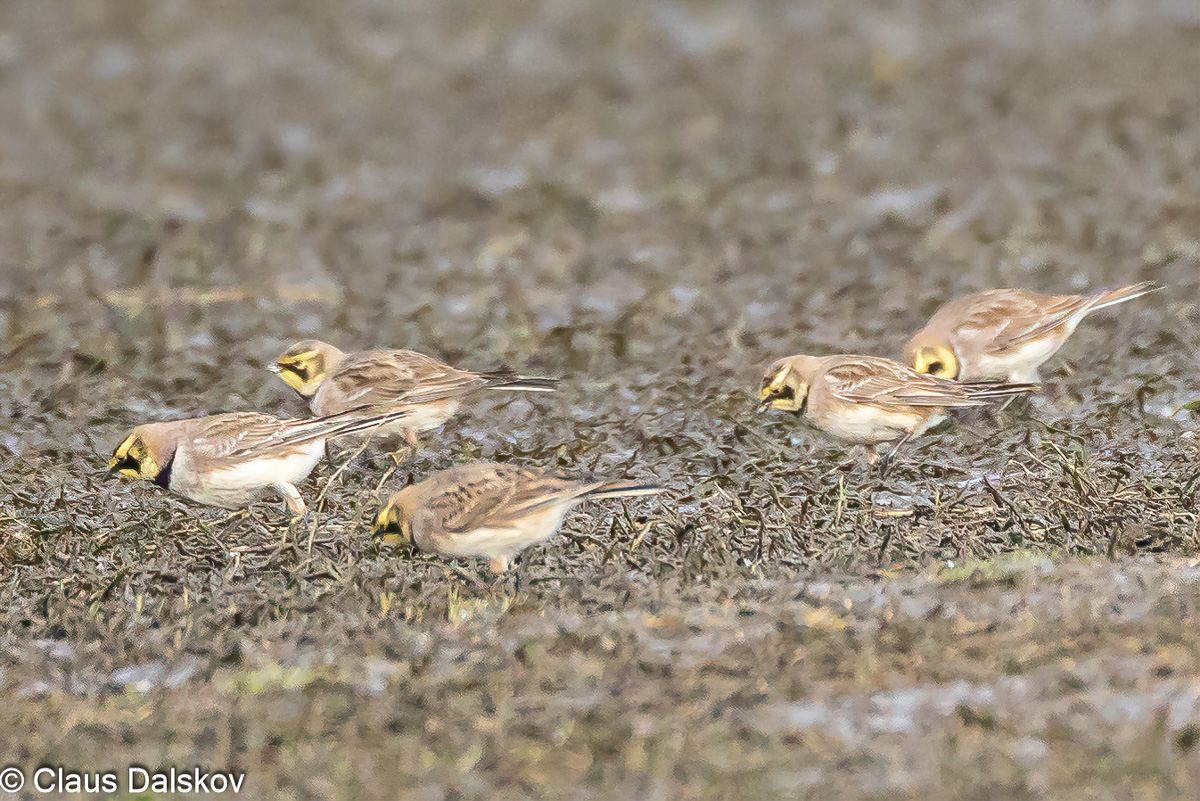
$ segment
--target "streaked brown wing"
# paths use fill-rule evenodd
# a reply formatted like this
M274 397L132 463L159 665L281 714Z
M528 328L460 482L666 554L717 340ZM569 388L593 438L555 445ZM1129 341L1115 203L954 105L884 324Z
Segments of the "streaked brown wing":
M1015 331L1007 341L1007 347L1014 347L1046 337L1064 325L1072 318L1091 305L1096 298L1083 296L1060 296L1052 300L1041 309L1041 319L1035 324L1027 325L1022 331Z
M193 421L192 449L198 455L214 459L219 459L281 444L288 427L288 422L269 415L252 412L234 412L215 415Z
M915 372L900 363L874 357L856 357L826 369L824 379L830 392L836 397L848 402L920 406L939 406L973 404L958 384Z
M479 528L506 527L538 507L570 496L577 487L576 482L506 465L466 465L445 476L446 484L436 495L425 500L426 507L436 513L443 529L449 533L464 533Z
M330 378L340 393L342 403L357 405L384 405L406 400L417 401L449 397L460 394L481 383L482 379L473 373L456 369L428 356L409 350L371 351L349 357Z
M192 450L196 455L211 459L237 458L250 454L264 454L274 449L284 450L339 434L368 429L374 425L382 424L405 414L404 410L373 413L371 408L359 407L333 415L314 419L280 419L269 415L250 412L226 413L192 421L193 427Z
M1046 335L1063 324L1088 303L1090 299L1077 296L1056 296L1015 289L999 289L981 293L968 299L969 303L961 312L954 331L959 338L975 340L985 353L998 354Z

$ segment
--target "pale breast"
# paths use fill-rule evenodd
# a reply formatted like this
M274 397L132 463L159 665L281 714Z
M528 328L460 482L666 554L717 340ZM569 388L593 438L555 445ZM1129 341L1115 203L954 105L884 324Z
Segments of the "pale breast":
M244 506L263 489L283 484L295 484L304 480L324 455L324 444L321 439L291 448L286 454L241 461L225 466L180 470L178 464L172 475L171 489L194 500L208 504L233 508Z
M1055 335L1032 341L999 353L985 354L964 363L961 380L997 380L1024 381L1036 376L1037 368L1057 353L1065 342L1067 337L1064 332L1056 332Z
M438 428L457 412L461 403L456 399L445 399L436 401L425 402L412 406L409 415L395 422L349 436L353 438L361 438L369 434L374 438L380 438L401 435L411 430L426 431ZM348 411L353 405L342 402L331 393L323 394L318 392L310 406L315 415L322 416Z
M446 399L418 404L412 409L412 413L397 423L401 430L406 429L414 429L420 431L426 431L438 428L456 413L460 405L459 401L455 399Z
M571 504L566 502L548 506L544 509L521 519L517 525L502 527L482 527L462 533L449 534L435 531L428 538L418 535L417 542L421 547L450 555L463 556L509 557L535 543L548 538L556 532Z
M831 435L848 441L863 444L873 444L893 441L911 432L917 436L929 427L942 419L941 410L935 408L899 407L890 408L873 406L868 404L848 404L840 409L829 409L813 420L819 427Z

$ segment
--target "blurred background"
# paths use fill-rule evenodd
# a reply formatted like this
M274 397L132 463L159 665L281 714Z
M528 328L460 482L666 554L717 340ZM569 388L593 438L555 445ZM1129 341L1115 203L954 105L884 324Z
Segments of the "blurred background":
M586 360L566 333L627 334L633 357L723 363L729 349L696 347L714 328L759 338L756 356L807 347L889 350L945 296L998 284L1071 292L1149 277L1166 280L1181 294L1197 289L1197 8L1192 2L935 3L633 3L608 10L591 3L111 3L8 4L0 18L3 316L0 331L9 344L39 336L99 358L188 354L198 363L262 359L299 334L326 333L350 345L400 344L521 359Z
M821 797L1085 797L1131 775L1156 798L1194 789L1200 710L1187 689L1196 679L1194 557L1199 549L1195 415L1180 407L1200 396L1200 5L1192 0L889 0L885 2L322 1L0 3L0 559L8 566L0 685L14 699L5 728L36 733L0 751L4 761L242 765L258 797L395 797L397 791L645 797L812 792ZM456 585L439 561L377 552L364 533L386 463L368 461L349 471L314 547L253 519L226 527L153 489L92 483L123 430L139 422L245 408L301 416L304 406L262 368L292 341L313 335L345 347L414 347L470 369L506 365L566 379L553 399L501 399L450 425L395 481L477 456L657 479L672 490L660 506L585 510L568 520L566 538L530 554L531 589L514 603ZM798 351L893 355L945 298L997 285L1076 293L1144 280L1169 290L1091 318L1050 368L1037 413L970 420L918 444L887 487L860 475L824 475L842 454L789 419L756 414L752 395L765 362Z

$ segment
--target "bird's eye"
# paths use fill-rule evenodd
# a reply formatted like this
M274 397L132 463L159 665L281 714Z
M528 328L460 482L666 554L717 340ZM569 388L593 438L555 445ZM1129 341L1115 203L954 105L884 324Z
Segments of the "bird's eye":
M373 532L374 538L387 544L396 545L411 543L411 531L407 520L393 515L381 512L377 519Z
M135 456L131 454L127 454L118 460L111 469L116 472L132 474L137 474L140 472L141 464L139 459Z
M284 371L290 372L297 376L302 381L308 381L311 373L310 369L305 365L298 361L289 361L280 363L279 368Z
M936 361L929 364L928 367L929 372L936 375L941 373L944 369L944 364L940 361Z
M385 510L380 510L375 519L373 528L377 535L390 535L403 534L406 521L393 511Z

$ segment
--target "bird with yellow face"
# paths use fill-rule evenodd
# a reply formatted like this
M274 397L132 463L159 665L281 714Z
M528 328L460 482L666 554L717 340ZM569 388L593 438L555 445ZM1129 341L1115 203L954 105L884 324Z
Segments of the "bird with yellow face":
M378 408L408 407L410 414L383 433L403 435L415 448L418 433L438 428L457 412L463 400L476 390L489 389L540 392L553 391L557 382L553 379L524 377L510 371L475 372L454 368L422 353L410 350L372 350L347 353L328 343L316 339L295 343L268 368L307 401L315 415L327 415L366 405Z
M296 485L308 476L324 454L324 445L327 438L367 431L394 423L409 412L402 410L380 413L352 409L341 414L309 420L286 420L255 412L235 412L184 420L145 424L135 427L115 449L109 461L109 475L145 480L198 503L232 509L246 507L262 490L273 489L284 497L290 510L299 517L307 510Z
M655 485L628 481L582 481L552 476L541 471L497 463L481 462L457 466L437 473L392 495L375 516L372 532L374 538L389 544L412 544L423 551L454 556L481 556L489 559L492 573L506 572L513 557L527 547L553 536L570 508L586 500L647 495L661 492Z
M761 407L794 413L829 435L856 445L876 446L886 443L896 443L880 467L885 473L893 454L912 438L920 435L944 419L947 408L983 406L996 401L1034 391L1034 385L992 381L978 382L956 382L918 373L901 363L878 357L855 355L818 356L797 355L777 360L765 370L759 393ZM878 457L871 453L872 464Z
M929 321L906 345L904 359L918 372L960 381L995 380L1029 383L1040 383L1038 368L1058 352L1086 316L1102 309L1138 298L1160 288L1151 283L1142 283L1088 295L1048 295L1021 289L993 289L953 300L940 308Z

